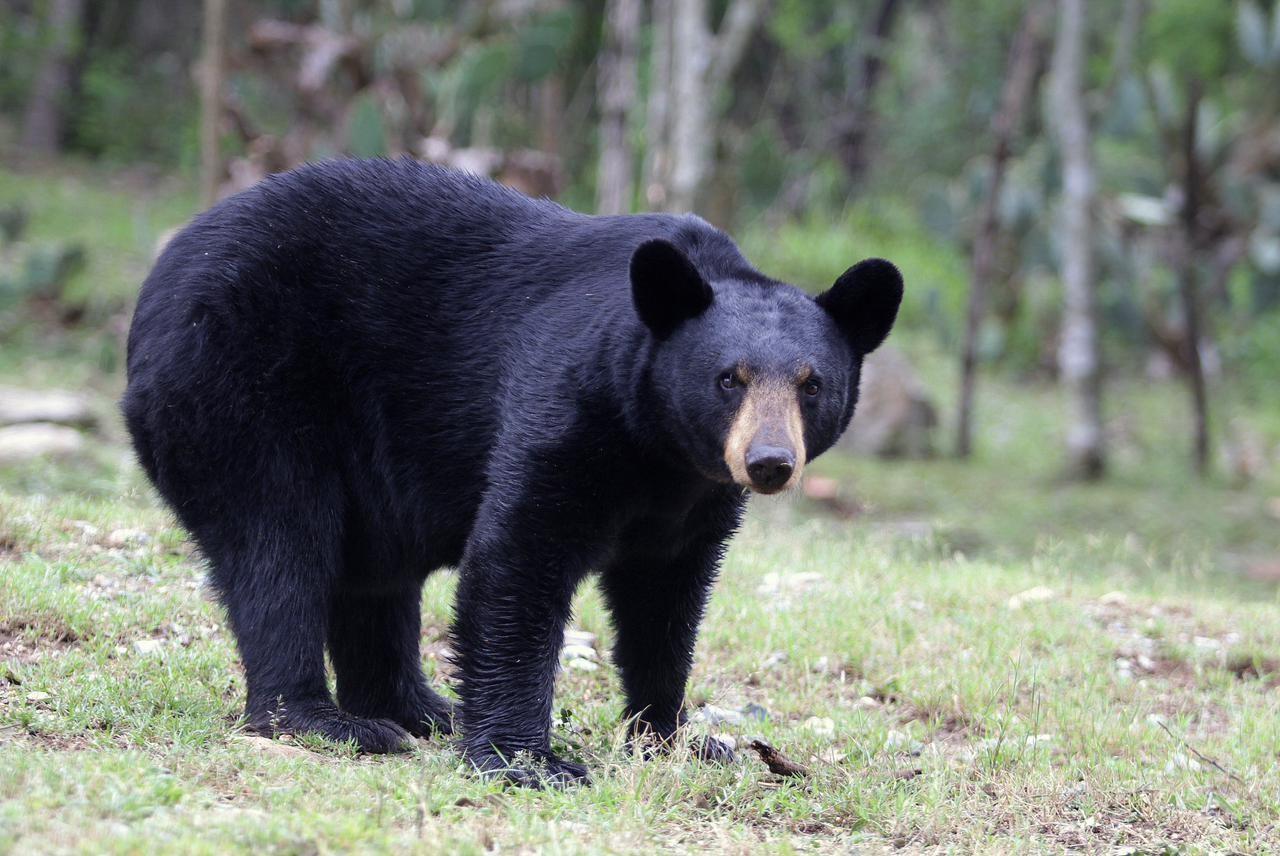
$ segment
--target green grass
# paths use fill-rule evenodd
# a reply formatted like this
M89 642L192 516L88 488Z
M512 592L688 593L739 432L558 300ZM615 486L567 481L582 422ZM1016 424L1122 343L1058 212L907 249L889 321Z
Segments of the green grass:
M555 744L594 769L592 788L538 793L504 789L472 777L446 741L425 741L403 757L368 757L303 738L286 744L253 738L239 727L244 681L222 611L205 593L201 564L131 462L113 402L121 389L117 330L57 331L22 325L0 351L0 383L89 390L105 423L92 449L79 459L0 468L0 852L635 852L843 852L853 848L918 851L1271 852L1280 842L1280 604L1274 586L1245 578L1252 568L1280 563L1280 477L1274 453L1247 484L1221 474L1200 483L1187 475L1183 393L1174 386L1118 380L1108 388L1114 477L1099 486L1060 481L1061 403L1055 389L985 377L980 394L980 444L973 461L882 462L831 454L811 471L837 480L850 520L798 496L757 502L727 561L701 637L688 701L693 709L764 707L767 719L692 727L737 739L740 759L728 767L700 765L681 752L648 763L629 756L621 742L619 689L606 657L611 633L601 600L591 584L579 596L574 625L598 634L599 670L565 670L557 690ZM92 174L66 178L75 193L43 193L41 180L0 174L0 188L58 210L37 215L35 233L51 237L74 227L72 199L83 198L106 218L131 219L137 206L181 220L183 194L139 202L136 189L114 190ZM91 272L114 303L124 306L148 263L151 225L131 233L119 222L83 226ZM447 684L446 637L454 578L441 573L424 591L423 666ZM1231 427L1272 451L1280 445L1277 403L1245 401L1220 383L1213 392ZM909 335L902 337L947 413L951 362ZM811 769L807 778L781 782L741 746L757 737Z
M1043 551L1022 562L992 562L942 554L933 543L877 537L780 507L754 517L732 549L701 640L690 702L738 710L750 702L768 709L768 720L712 727L743 742L759 736L813 771L809 779L780 783L747 752L731 767L704 766L679 755L649 763L632 758L621 748L616 680L610 669L565 672L558 689L556 742L595 769L595 786L562 793L509 792L474 779L445 742L424 742L409 756L370 759L333 746L281 746L248 737L236 725L244 683L222 614L202 591L200 569L167 515L149 504L70 498L47 501L10 494L0 501L0 617L0 849L217 852L238 848L280 850L545 848L560 852L646 851L659 847L789 851L865 844L981 850L1132 847L1263 852L1279 844L1280 606L1217 581L1177 577L1157 582ZM424 594L424 650L437 653L449 618L450 577L439 577ZM594 589L579 598L576 624L608 641L608 621ZM1039 587L1039 596L1015 609L1009 599Z

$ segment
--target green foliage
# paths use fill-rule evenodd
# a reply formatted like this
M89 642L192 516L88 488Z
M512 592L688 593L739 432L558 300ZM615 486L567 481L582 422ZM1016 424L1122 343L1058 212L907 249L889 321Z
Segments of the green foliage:
M776 136L765 126L752 131L740 157L738 169L738 181L744 191L748 204L758 208L763 208L776 199L783 186L787 173L787 160L776 144Z
M921 229L912 213L900 203L882 201L859 204L836 216L814 215L804 220L777 226L763 222L746 227L740 236L745 251L765 271L816 293L829 287L844 270L864 257L879 256L893 260L901 269L907 286L899 324L935 331L946 341L956 338L968 283L968 262L954 246L937 240Z
M1233 63L1235 39L1235 10L1232 3L1215 0L1156 0L1151 5L1141 41L1142 58L1145 63L1158 63L1166 67L1182 81L1197 80L1207 84L1219 81Z
M196 146L196 104L184 69L174 66L175 57L161 58L141 63L124 51L92 54L81 76L82 93L77 102L77 111L71 118L73 148L86 155L117 163L127 163L139 160L173 164L194 162Z
M39 55L48 37L34 17L23 14L15 5L0 3L0 112L19 116L26 103L27 94L37 68Z
M575 11L568 8L549 12L535 18L517 34L516 53L511 69L515 79L527 82L539 81L555 71L563 60L575 28Z
M351 109L347 137L350 154L359 157L375 157L385 155L388 150L385 130L382 121L382 117L375 96L370 93L362 93L355 101Z

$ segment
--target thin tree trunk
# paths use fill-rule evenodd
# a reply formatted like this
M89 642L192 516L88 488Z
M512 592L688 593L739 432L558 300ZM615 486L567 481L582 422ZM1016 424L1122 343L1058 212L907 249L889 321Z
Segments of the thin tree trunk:
M205 206L211 205L216 201L223 174L221 154L219 147L223 81L224 75L224 46L226 19L226 0L205 0L204 7L203 52L200 71L201 99L200 141L201 145L201 193Z
M633 184L634 156L631 143L630 124L631 108L636 96L637 48L640 25L641 0L609 0L606 7L604 50L600 58L599 95L601 107L600 152L597 185L597 214L621 214L630 212L634 193Z
M838 123L836 152L847 174L855 181L861 178L869 163L868 150L873 116L875 92L882 76L885 48L891 37L901 4L898 0L881 0L862 50L860 78L849 88L843 115Z
M722 86L727 85L740 63L766 5L766 0L735 0L726 12L714 45L711 64L708 72L709 90L714 95Z
M535 94L538 132L538 148L542 151L558 157L561 153L562 147L561 133L566 124L565 117L565 100L564 81L558 73L554 73L535 84Z
M46 22L49 40L33 83L24 118L21 142L25 149L46 155L54 155L59 151L64 133L66 97L71 85L72 64L78 47L80 24L83 16L84 0L50 0Z
M715 106L720 89L730 81L743 57L751 35L763 12L767 0L734 0L725 13L720 32L713 36L708 27L708 0L667 0L673 4L670 93L667 101L671 114L669 154L671 165L665 209L676 212L690 211L697 207L710 170L710 157L718 115Z
M1061 154L1063 169L1061 271L1064 293L1064 308L1058 356L1059 370L1071 400L1067 434L1068 469L1074 476L1089 479L1101 478L1105 470L1104 440L1101 410L1101 366L1097 326L1093 260L1092 219L1095 185L1088 120L1083 92L1086 30L1084 0L1061 0L1056 46L1053 57L1051 122Z
M673 27L674 0L653 0L651 16L652 43L648 99L646 110L646 150L643 170L644 198L648 208L665 209L670 171L670 99L672 84L671 54Z
M1200 352L1201 324L1196 272L1201 179L1198 153L1198 118L1202 89L1200 81L1192 81L1188 86L1187 109L1182 138L1183 184L1183 201L1180 219L1181 233L1179 292L1185 319L1186 337L1187 376L1192 399L1194 440L1193 447L1193 461L1198 475L1205 476L1209 466L1209 421L1207 389Z
M972 453L973 422L979 335L994 270L999 232L998 206L1008 162L1012 154L1013 139L1043 68L1043 37L1050 7L1048 0L1037 0L1025 13L1010 50L1000 106L992 122L993 148L990 180L974 242L969 296L961 364L960 392L957 415L955 455L966 458Z
M675 0L673 20L671 98L671 152L673 159L666 209L670 211L685 212L693 210L706 175L710 148L709 126L710 106L706 84L711 42L707 26L708 0Z

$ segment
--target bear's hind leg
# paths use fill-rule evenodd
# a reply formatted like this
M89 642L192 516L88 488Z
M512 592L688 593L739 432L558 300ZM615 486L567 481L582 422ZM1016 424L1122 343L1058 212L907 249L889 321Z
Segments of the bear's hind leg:
M421 585L416 585L391 594L370 595L344 592L335 597L329 621L329 649L337 679L337 696L340 707L349 714L392 720L415 736L427 737L433 732L453 734L454 705L431 689L422 671L420 657L420 613Z
M212 577L227 611L243 661L247 680L246 720L250 728L266 735L315 733L338 742L354 742L363 752L378 753L401 751L409 746L409 736L397 723L379 719L364 719L338 709L328 689L324 664L324 643L337 574L339 532L330 524L332 510L319 502L305 513L266 512L247 529L225 538L196 535L212 564Z

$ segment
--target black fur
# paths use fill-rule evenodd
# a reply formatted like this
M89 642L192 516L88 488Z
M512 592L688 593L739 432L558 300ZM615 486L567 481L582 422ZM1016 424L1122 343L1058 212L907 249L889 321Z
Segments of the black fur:
M453 707L426 684L419 663L419 591L428 573L446 566L460 567L454 639L460 674L462 748L475 765L521 782L584 779L587 771L550 753L549 732L557 657L574 590L587 573L597 571L616 626L615 656L635 727L668 739L678 726L697 628L726 543L738 524L745 499L722 460L736 393L715 383L726 367L748 363L763 371L808 362L823 382L823 393L804 400L805 437L810 458L831 445L851 417L866 329L889 329L883 299L862 300L882 317L850 324L861 303L837 300L842 323L801 292L754 271L729 238L693 216L587 217L455 171L403 161L329 161L270 178L202 214L170 242L143 287L130 335L124 410L140 462L205 553L245 661L248 722L261 731L315 731L374 752L397 750L408 736L455 728ZM336 705L324 679L326 647L337 675ZM897 275L877 268L875 286L902 291Z

